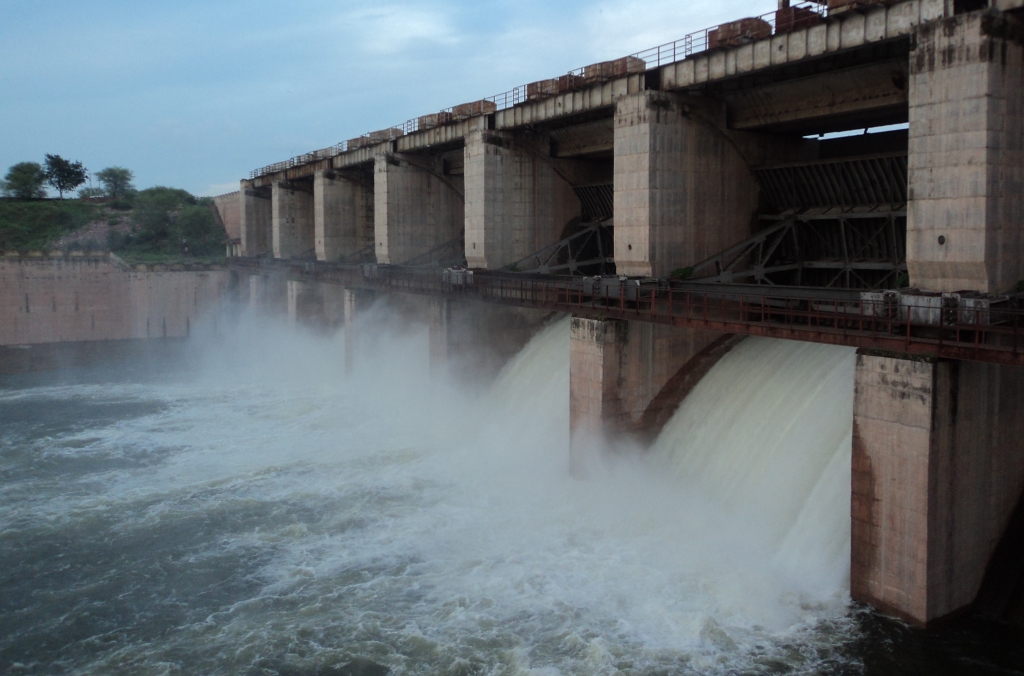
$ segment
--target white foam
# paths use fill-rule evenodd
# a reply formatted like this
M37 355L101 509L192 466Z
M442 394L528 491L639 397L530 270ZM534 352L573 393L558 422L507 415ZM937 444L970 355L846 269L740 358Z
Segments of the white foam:
M568 475L569 321L554 322L508 365L489 393L466 392L455 383L429 381L423 331L388 330L361 351L355 374L344 376L343 340L291 333L245 320L233 338L203 352L207 368L196 382L119 391L166 402L168 410L88 432L94 440L75 452L101 454L134 449L169 449L161 464L89 477L91 489L41 497L34 504L41 514L72 520L93 509L123 510L124 528L142 528L200 512L225 514L254 503L280 505L280 516L223 536L218 551L266 553L256 572L263 591L228 608L211 609L208 621L137 649L144 664L220 646L235 656L287 645L302 627L356 650L365 644L384 663L408 670L411 654L441 670L470 662L505 666L511 674L537 669L597 673L644 666L728 672L749 667L766 654L801 660L786 645L809 639L817 622L844 614L843 552L848 546L848 471L852 357L849 351L770 341L748 340L727 356L692 393L649 455L611 458L583 482ZM317 518L291 516L296 505Z

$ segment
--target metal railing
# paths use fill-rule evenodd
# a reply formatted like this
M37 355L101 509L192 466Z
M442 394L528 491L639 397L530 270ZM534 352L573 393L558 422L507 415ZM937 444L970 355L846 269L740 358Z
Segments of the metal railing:
M691 33L677 40L631 54L627 56L644 61L648 70L671 64L708 50L712 47L713 37L725 23ZM249 178L254 179L320 160L331 158L349 151L347 140L331 147L297 156L286 161L272 164L250 172ZM497 110L504 110L529 101L527 85L519 85L507 91L481 99L495 104ZM788 11L808 11L824 19L827 15L826 5L813 2L803 2L792 6ZM770 27L770 34L780 33L778 18L780 10L767 13L751 19L766 22ZM420 131L420 118L414 118L394 126L407 135ZM585 77L586 66L569 71L568 75L580 78L582 87L590 84ZM454 106L438 112L443 116L453 116ZM789 26L790 30L800 26Z
M738 334L762 336L955 359L1024 366L1024 310L1009 297L873 292L798 287L719 285L647 279L542 276L486 271L448 271L372 265L352 266L324 263L245 259L232 259L230 265L253 272L274 269L309 280L417 294L450 296L611 319L652 322Z

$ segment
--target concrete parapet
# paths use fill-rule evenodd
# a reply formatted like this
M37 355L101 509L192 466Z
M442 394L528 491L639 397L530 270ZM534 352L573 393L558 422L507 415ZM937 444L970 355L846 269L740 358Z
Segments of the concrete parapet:
M569 182L559 175L550 156L550 140L546 137L529 139L512 133L477 131L467 137L465 149L465 204L466 258L471 268L499 269L559 240L570 221L580 216L580 204Z
M907 245L907 260L912 284L932 291L976 290L991 293L1007 292L1024 278L1024 122L1024 49L1019 40L1020 32L996 12L983 11L959 15L918 27L910 60L909 195Z
M273 256L280 259L312 258L315 252L314 229L314 204L312 180L307 179L299 181L275 182L272 187L272 218Z
M854 599L871 604L922 626L965 609L975 600L992 555L1024 487L1024 458L1019 441L1024 437L1024 369L969 362L944 361L862 351L857 356L853 436L851 593Z
M319 171L314 176L313 192L314 198L314 234L317 261L334 261L372 245L374 241L374 224L372 175L364 175L360 172L329 172Z
M410 156L382 153L375 158L374 189L374 225L377 261L382 264L399 265L457 238L464 233L464 220L463 177L459 175L446 175L442 158L424 155Z
M822 22L802 23L791 22L794 15L785 14L777 24L776 34L742 45L703 52L661 67L660 82L664 90L688 88L753 73L766 69L793 64L913 34L918 25L942 18L946 13L946 5L953 5L949 0L904 0L903 2L881 3L833 16Z
M272 223L273 219L271 188L253 188L247 185L248 181L242 181L242 186L238 194L240 201L240 225L241 255L249 257L257 257L270 253L273 249Z
M679 96L657 92L646 92L621 99L616 105L614 135L614 247L617 273L629 275L665 277L674 269L698 262L750 236L759 202L759 186L737 144L724 133L724 109Z

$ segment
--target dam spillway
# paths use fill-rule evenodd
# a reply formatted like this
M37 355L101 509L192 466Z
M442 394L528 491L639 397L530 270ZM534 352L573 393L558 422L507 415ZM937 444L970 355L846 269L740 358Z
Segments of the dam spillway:
M500 376L511 420L537 388L568 396L568 466L593 473L593 441L615 448L643 448L681 402L685 413L707 397L692 398L758 343L735 343L742 334L854 347L852 389L822 397L846 407L850 447L821 441L833 451L782 474L797 443L776 442L747 457L725 443L712 461L682 452L676 463L684 476L710 487L726 513L762 501L749 520L772 517L758 535L774 544L772 560L785 568L788 551L810 551L836 562L848 542L850 596L919 626L935 625L970 609L988 578L1024 489L1024 281L1020 241L1022 94L1021 0L969 2L901 0L789 7L704 31L699 49L646 61L637 54L527 86L498 101L483 99L257 170L218 209L235 200L228 269L127 269L111 257L6 251L0 264L0 342L4 356L34 354L42 343L187 340L202 316L238 313L241 306L328 334L344 326L335 346L344 363L311 348L296 361L289 339L277 344L253 341L263 325L233 336L225 363L261 350L248 366L256 380L319 373L302 386L331 390L330 380L359 383L364 398L409 423L409 448L426 438L460 449L491 416L472 396L538 333L553 313L571 314L567 356L530 344L564 380L545 380L524 356L506 367L532 376ZM329 421L301 417L316 398L302 388L265 415L279 426L252 444L329 429ZM564 427L544 412L494 436L532 440L536 425L557 438ZM405 376L425 369L438 384L460 374L473 381L467 390L412 386ZM764 424L795 416L791 439L814 432L830 415L802 421L794 402ZM402 344L415 359L375 359L382 345L403 332L426 339ZM799 389L802 369L817 360L778 357L788 366L772 387ZM421 404L436 399L457 402L476 414L452 419ZM709 413L699 417L710 437L746 428ZM833 511L830 485L846 482L848 512ZM834 518L849 522L828 540L807 536ZM768 374L771 365L757 362L730 380ZM381 306L390 304L404 319L381 323ZM734 642L728 630L708 625L706 636ZM785 486L789 507L768 500ZM566 463L560 446L543 460ZM837 575L822 574L819 585L834 588ZM733 404L722 397L714 414Z
M528 673L539 668L566 673L677 671L702 674L773 671L846 673L874 657L865 635L883 634L899 644L918 640L848 604L847 561L835 553L849 546L849 529L832 527L848 511L847 464L849 421L838 406L852 389L852 357L846 349L756 339L733 350L713 368L647 455L620 448L592 458L583 480L569 475L568 319L551 322L502 370L493 386L473 391L429 372L427 331L383 323L376 343L362 346L363 370L345 376L343 341L248 318L236 330L261 336L247 353L228 349L223 340L193 341L188 354L149 377L110 382L99 372L77 384L22 385L1 394L4 488L0 558L4 588L2 659L37 669L55 659L83 674L139 673L171 664L190 672L327 674L343 668ZM760 492L750 473L720 471L727 464L738 470L765 448L789 482ZM803 411L780 415L773 393L786 378L811 385ZM723 398L744 402L729 433L715 440L716 421L701 412ZM797 434L801 417L815 420L816 434ZM954 661L974 658L957 648L945 655ZM735 378L760 364L762 377ZM797 376L783 367L789 360L804 365Z

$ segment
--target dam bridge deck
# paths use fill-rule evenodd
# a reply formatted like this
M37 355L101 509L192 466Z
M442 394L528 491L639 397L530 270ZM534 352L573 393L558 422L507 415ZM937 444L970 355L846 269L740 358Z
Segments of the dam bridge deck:
M880 291L708 283L659 279L566 276L378 265L351 265L309 261L231 258L230 267L246 274L281 274L300 281L342 285L346 287L482 301L600 318L647 322L713 330L718 332L840 345L930 357L1024 366L1024 313L1016 296Z

